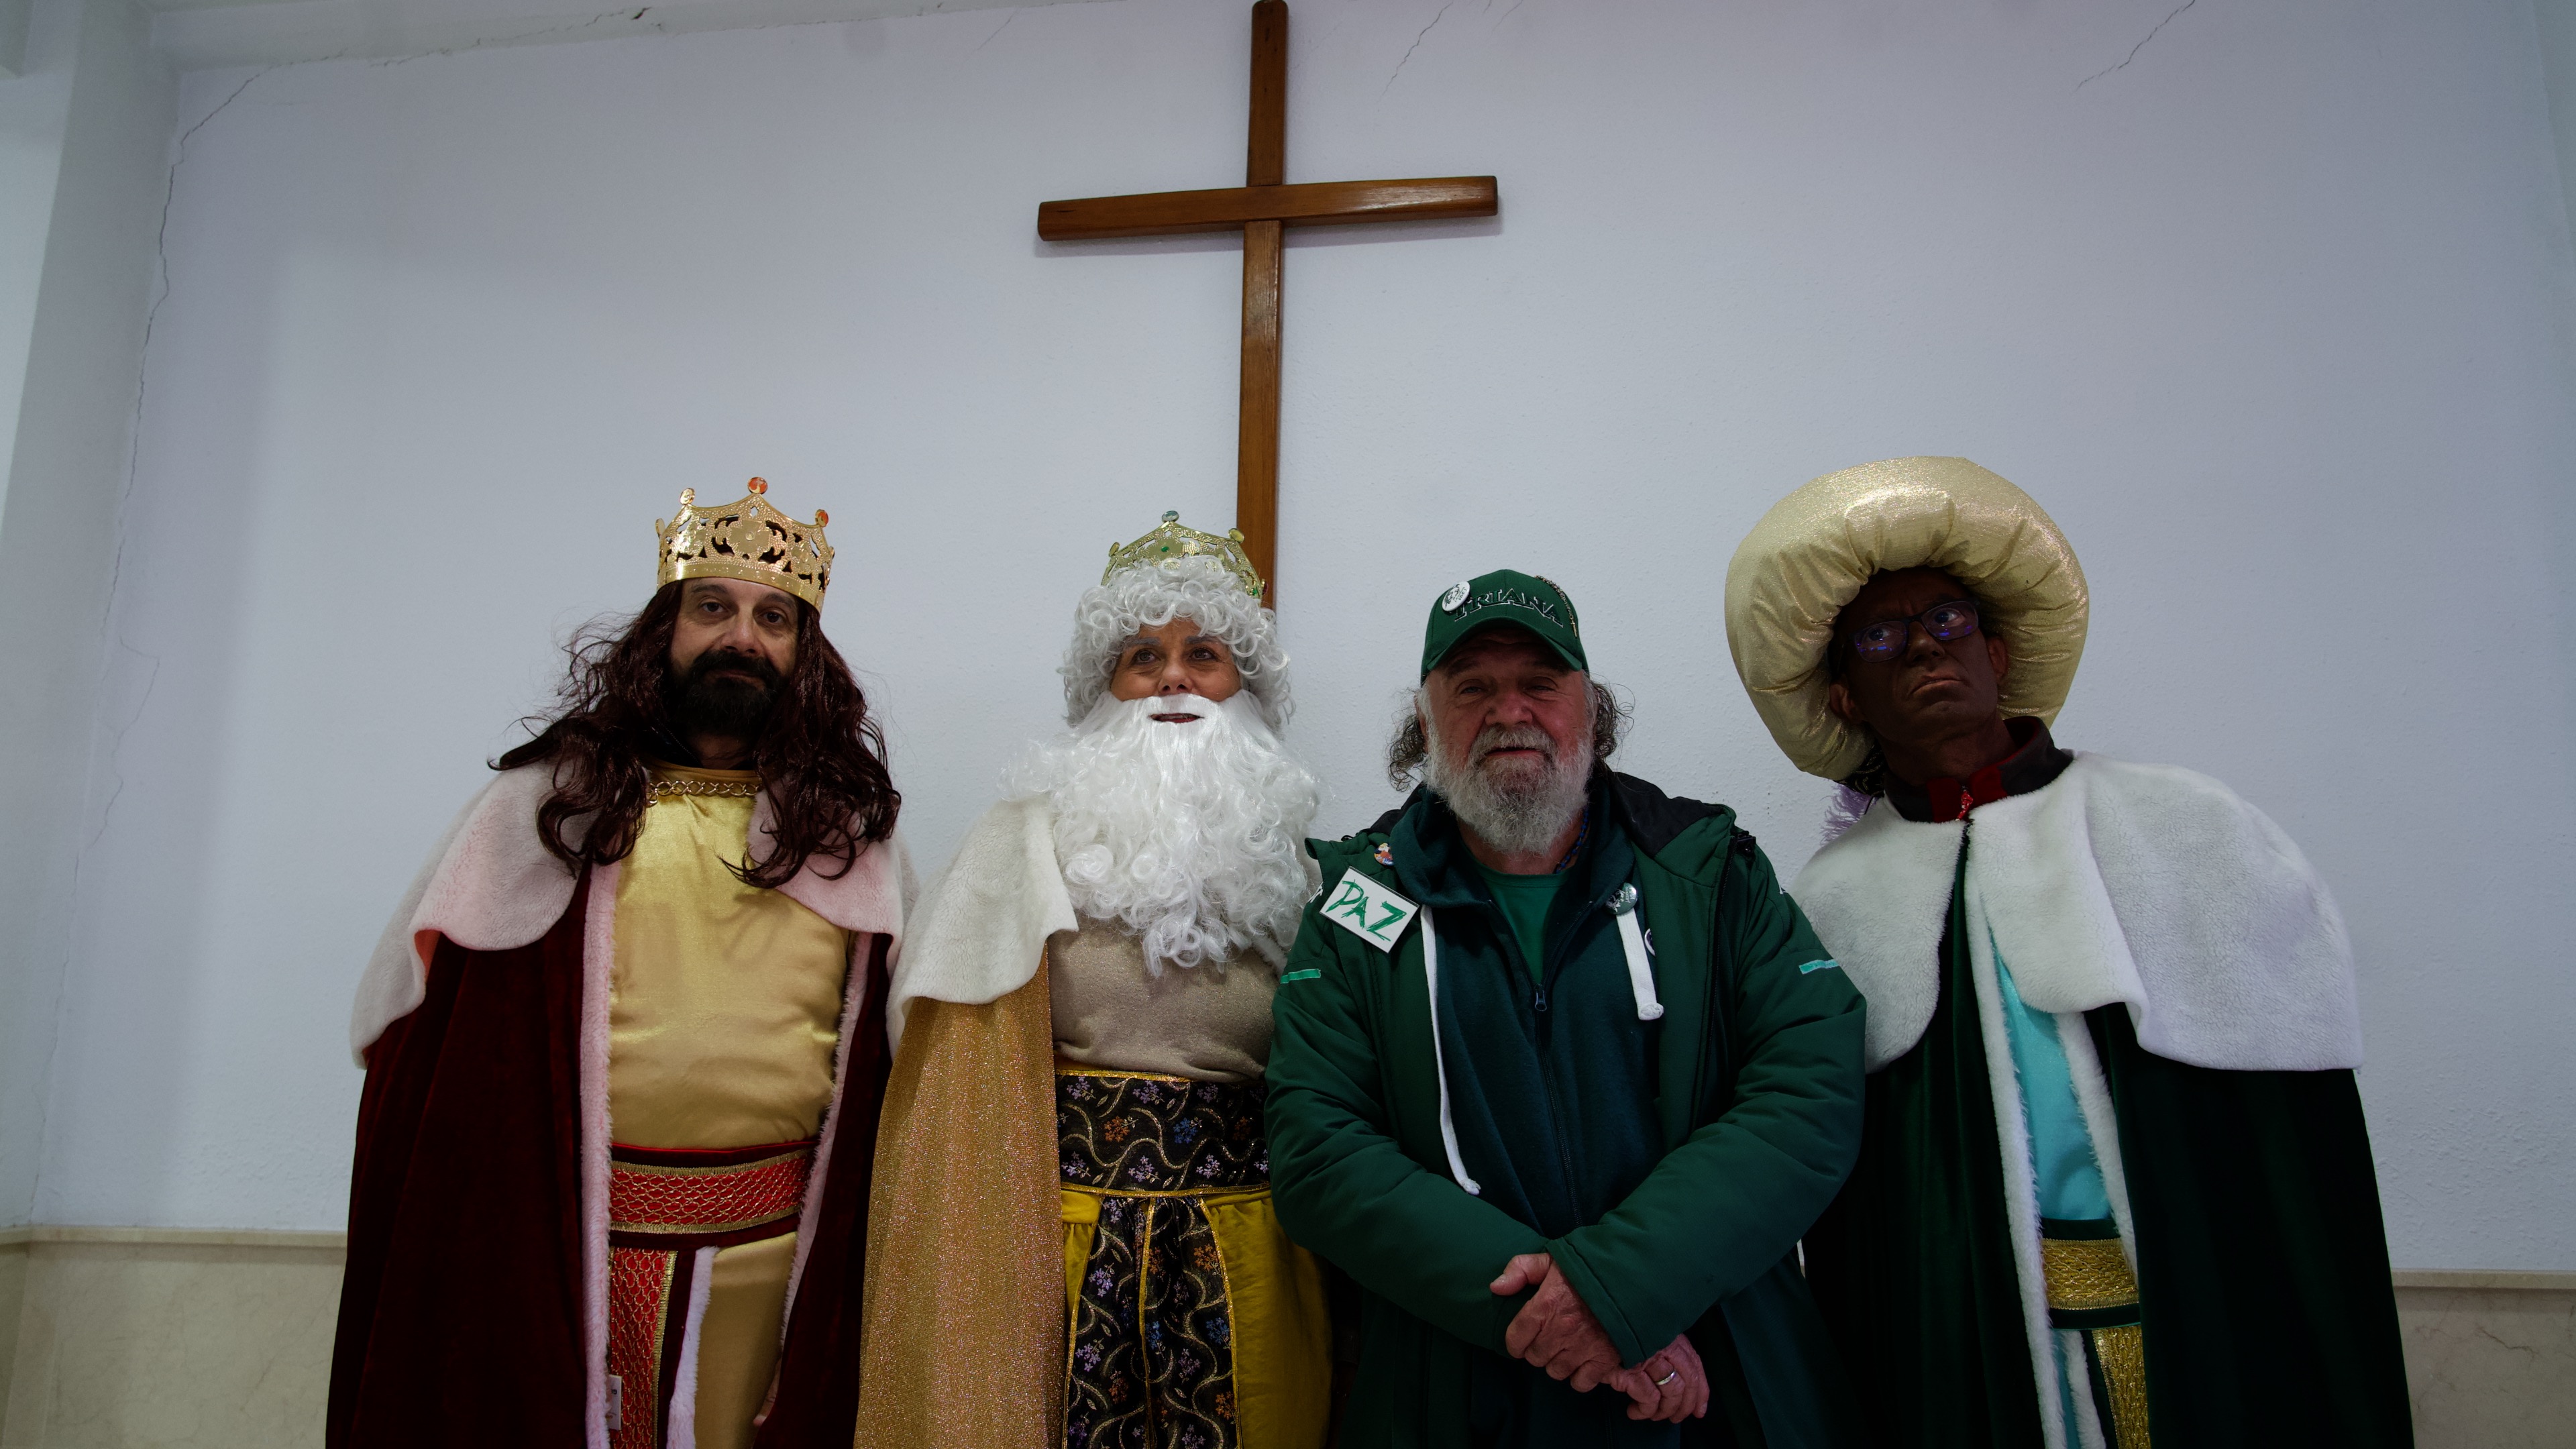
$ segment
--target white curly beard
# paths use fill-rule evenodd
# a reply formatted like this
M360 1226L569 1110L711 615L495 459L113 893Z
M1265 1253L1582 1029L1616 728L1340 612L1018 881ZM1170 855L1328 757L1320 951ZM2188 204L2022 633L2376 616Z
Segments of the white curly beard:
M1105 695L1071 734L1033 748L1004 778L1012 798L1046 797L1053 810L1056 854L1072 904L1086 917L1119 923L1140 935L1149 971L1223 961L1249 948L1277 967L1293 940L1310 887L1303 843L1320 801L1317 780L1283 749L1247 690L1218 703L1187 694L1123 701ZM1193 723L1155 720L1157 713L1197 715Z

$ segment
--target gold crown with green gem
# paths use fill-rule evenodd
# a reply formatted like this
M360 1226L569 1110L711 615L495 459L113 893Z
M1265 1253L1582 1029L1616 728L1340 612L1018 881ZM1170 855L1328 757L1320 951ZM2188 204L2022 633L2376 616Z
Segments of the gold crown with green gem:
M817 508L812 524L801 523L766 501L766 480L750 478L746 497L733 504L710 508L697 507L693 488L681 491L679 512L672 520L655 522L660 543L657 585L701 577L728 578L771 586L792 594L819 610L827 588L834 551L823 533L829 514Z
M1223 537L1189 528L1179 523L1177 511L1165 511L1158 527L1124 547L1113 542L1109 549L1109 561L1101 580L1102 584L1123 569L1175 561L1184 557L1202 556L1217 559L1253 598L1261 599L1266 586L1248 559L1241 529L1229 529Z

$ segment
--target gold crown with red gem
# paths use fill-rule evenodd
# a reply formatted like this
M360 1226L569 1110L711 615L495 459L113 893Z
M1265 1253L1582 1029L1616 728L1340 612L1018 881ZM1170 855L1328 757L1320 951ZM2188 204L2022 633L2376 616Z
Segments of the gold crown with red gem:
M817 508L812 524L801 523L767 502L765 479L753 477L743 500L719 508L697 507L693 488L681 491L679 512L672 520L655 522L660 543L657 585L701 577L729 578L771 586L793 594L819 610L827 587L834 551L823 534L829 514Z

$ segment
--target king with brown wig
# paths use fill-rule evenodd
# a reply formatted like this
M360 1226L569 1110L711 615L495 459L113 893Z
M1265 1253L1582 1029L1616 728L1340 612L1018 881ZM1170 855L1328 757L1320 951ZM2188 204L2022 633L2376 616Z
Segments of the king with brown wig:
M335 1446L536 1445L620 1449L847 1443L853 1430L870 1169L887 1071L885 997L910 882L881 736L852 673L818 625L832 557L820 510L810 526L776 510L757 478L739 503L703 509L684 491L679 516L659 526L658 590L635 618L576 636L558 708L512 751L432 853L369 964L357 1000L352 1045L367 1074L357 1129L348 1253L331 1384L327 1440Z

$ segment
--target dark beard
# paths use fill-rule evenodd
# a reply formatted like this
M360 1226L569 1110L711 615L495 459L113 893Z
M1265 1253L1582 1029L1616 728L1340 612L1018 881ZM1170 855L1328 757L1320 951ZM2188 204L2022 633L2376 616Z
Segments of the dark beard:
M744 741L756 740L784 685L783 675L767 660L756 655L711 649L697 657L685 671L674 671L665 689L673 731L684 738L701 736ZM754 680L714 676L717 670L739 671L754 676Z

